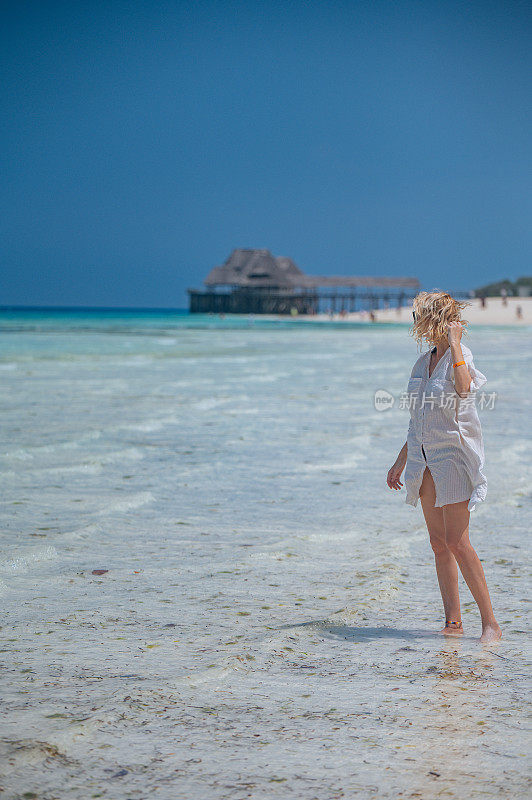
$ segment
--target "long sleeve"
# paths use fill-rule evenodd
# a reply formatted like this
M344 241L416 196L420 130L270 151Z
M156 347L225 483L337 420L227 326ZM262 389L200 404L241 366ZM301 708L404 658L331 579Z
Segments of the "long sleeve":
M470 391L475 391L481 388L487 381L486 376L475 367L472 358L469 361L466 357L466 364L471 375L472 379L470 387Z
M472 352L464 345L462 345L462 350L467 367L472 378L469 391L471 392L476 391L482 387L487 381L486 376L479 370L475 367ZM454 369L451 374L454 383Z

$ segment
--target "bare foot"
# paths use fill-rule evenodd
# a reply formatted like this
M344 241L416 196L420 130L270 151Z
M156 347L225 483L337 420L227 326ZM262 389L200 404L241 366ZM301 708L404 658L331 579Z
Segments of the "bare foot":
M441 634L446 635L455 636L459 636L463 635L463 627L455 624L447 625L440 631Z
M480 638L480 643L491 643L499 640L502 636L502 632L498 624L496 623L493 625L486 625L483 629L482 634Z

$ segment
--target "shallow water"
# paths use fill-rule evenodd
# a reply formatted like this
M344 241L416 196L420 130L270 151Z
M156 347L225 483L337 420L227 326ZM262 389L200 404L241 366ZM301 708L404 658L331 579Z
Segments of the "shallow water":
M489 494L471 515L471 538L483 562L504 640L492 650L479 645L480 623L475 603L461 580L465 637L440 638L443 613L422 513L385 485L386 474L405 438L409 413L396 407L377 413L372 394L383 387L399 398L418 353L404 326L284 322L165 314L11 313L0 316L2 401L1 483L3 496L0 589L4 610L2 656L1 786L11 799L34 791L39 798L302 798L514 798L527 796L530 742L525 726L530 658L525 639L529 584L531 329L473 329L466 340L496 399L495 408L481 410Z

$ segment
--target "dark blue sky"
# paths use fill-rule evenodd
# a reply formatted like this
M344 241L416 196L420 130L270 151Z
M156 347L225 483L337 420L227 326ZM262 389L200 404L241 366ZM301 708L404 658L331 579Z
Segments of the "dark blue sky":
M268 247L274 254L290 256L307 273L417 275L426 288L459 289L531 273L531 11L525 2L390 2L267 2L42 2L6 3L1 41L2 153L0 270L0 304L186 306L186 287L199 287L209 268L222 262L234 247Z

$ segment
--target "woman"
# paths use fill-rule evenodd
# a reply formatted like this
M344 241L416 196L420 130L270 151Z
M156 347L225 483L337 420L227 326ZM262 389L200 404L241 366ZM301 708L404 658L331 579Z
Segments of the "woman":
M445 613L445 625L441 633L449 635L463 635L459 597L457 564L479 608L482 622L481 642L497 641L503 634L495 618L481 562L469 540L469 513L486 497L487 481L483 473L484 453L481 427L475 405L475 393L486 381L485 376L475 368L471 351L461 340L463 328L468 323L461 319L461 311L468 304L459 302L444 292L420 292L413 301L414 326L411 333L421 345L424 339L432 347L419 357L412 370L407 392L410 420L407 439L387 477L388 487L399 491L403 485L399 479L405 467L406 503L415 506L420 499L434 554L437 575Z

